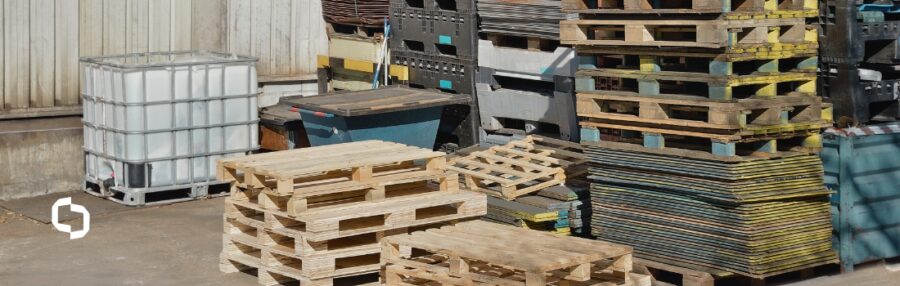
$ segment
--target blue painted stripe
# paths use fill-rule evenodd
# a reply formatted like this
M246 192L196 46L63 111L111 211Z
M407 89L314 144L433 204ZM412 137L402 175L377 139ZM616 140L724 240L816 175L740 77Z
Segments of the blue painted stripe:
M448 45L452 44L452 37L451 37L447 35L439 35L438 38L439 44L443 44Z
M447 80L440 80L439 83L439 87L442 89L453 89L453 84L451 81Z

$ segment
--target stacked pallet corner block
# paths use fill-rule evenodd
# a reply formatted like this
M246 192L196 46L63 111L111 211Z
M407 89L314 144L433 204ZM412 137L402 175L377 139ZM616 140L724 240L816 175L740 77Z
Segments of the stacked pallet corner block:
M578 238L560 236L480 221L470 221L451 226L387 238L383 241L382 269L385 285L535 285L593 285L650 286L651 276L632 272L632 249L626 246Z
M461 174L466 188L478 192L488 194L488 214L486 220L533 229L544 230L566 235L573 234L587 234L587 225L583 222L590 216L582 211L589 204L586 184L581 183L586 172L585 160L580 145L566 141L538 136L528 136L520 140L511 141L505 145L480 148L471 152L462 149L463 154L451 159L449 169Z
M355 91L372 89L375 82L382 86L391 83L404 84L408 76L405 67L400 65L387 67L378 65L382 60L390 56L385 46L385 19L389 16L389 0L370 0L360 1L338 0L322 0L323 14L326 21L327 34L329 42L328 55L319 55L317 59L317 72L320 94L344 90Z
M821 162L815 152L821 149L821 129L831 125L831 107L816 96L817 39L816 26L807 23L819 13L816 0L771 1L767 0L737 1L723 0L647 1L563 0L563 11L579 14L579 19L561 22L561 43L574 45L581 62L576 75L577 110L582 129L581 136L590 165L593 233L600 239L634 246L636 258L698 270L712 269L728 271L756 279L835 262L831 248L828 197Z
M486 213L485 195L460 190L458 174L447 170L444 153L382 141L357 142L253 155L222 160L218 164L219 179L232 182L231 196L226 200L221 268L222 272L255 271L262 286L298 281L301 285L331 285L337 278L353 278L377 272L379 268L380 242L386 237L447 225L482 216Z
M483 135L536 134L577 142L579 133L575 112L574 77L577 64L574 49L559 44L559 22L567 18L560 8L561 1L555 0L528 0L524 1L478 0L477 5L481 25L478 43L478 76L476 82L476 90Z

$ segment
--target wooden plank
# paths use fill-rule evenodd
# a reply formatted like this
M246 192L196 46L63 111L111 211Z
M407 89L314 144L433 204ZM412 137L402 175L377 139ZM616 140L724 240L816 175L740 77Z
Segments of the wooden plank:
M56 0L55 21L55 89L54 91L56 104L64 106L71 105L76 105L80 103L80 95L79 88L80 84L79 71L79 18L77 13L73 13L73 11L79 11L79 0Z
M172 3L172 16L173 34L171 35L172 39L172 45L171 49L175 51L182 50L190 50L192 47L192 27L193 22L192 15L192 1L180 0L174 0Z
M148 4L149 8L148 23L148 35L149 51L153 52L162 51L170 51L171 47L171 31L172 27L171 14L172 4L170 0L151 0Z
M311 27L307 47L308 53L304 59L305 63L302 70L299 71L300 74L314 74L316 71L316 62L315 60L317 55L328 55L328 39L324 19L322 16L322 5L321 0L306 0L308 2L309 11L306 16L309 20L308 27Z
M54 105L55 79L54 81L55 71L55 4L53 0L32 0L29 5L30 47L29 59L30 71L30 107L50 107Z
M6 100L5 104L6 108L10 109L25 108L29 107L30 83L30 78L29 61L30 57L29 8L30 0L6 0L5 5L3 18L5 22L5 36L6 46L4 55L5 59L3 68L5 69L4 75Z

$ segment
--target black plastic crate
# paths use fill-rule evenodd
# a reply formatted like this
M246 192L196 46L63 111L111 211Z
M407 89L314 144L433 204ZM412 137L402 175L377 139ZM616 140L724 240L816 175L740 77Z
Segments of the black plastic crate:
M868 15L882 15L878 17L864 17L867 19L860 19L863 12L859 11L857 1L853 0L819 0L820 14L819 20L820 28L820 53L822 62L833 64L854 64L862 62L873 63L893 63L900 62L900 54L897 49L896 41L900 36L900 14L880 14L876 13ZM876 1L863 1L871 3Z
M456 59L452 59L440 56L430 55L425 55L418 53L400 49L391 51L392 64L407 66L409 73L409 77L408 82L410 86L431 89L438 89L447 92L474 95L474 82L476 74L476 63L474 60Z
M868 81L860 79L860 70L857 65L845 64L821 64L819 78L819 94L833 104L835 120L841 125L863 124L875 121L895 120L898 112L898 88L900 88L900 73L892 72L884 67L881 81ZM870 65L865 68L878 70L877 65Z
M391 0L389 5L407 9L422 9L428 11L441 11L448 12L471 11L475 11L476 7L475 0Z
M473 60L477 58L477 17L473 10L457 12L436 11L392 6L390 19L391 27L390 45L393 50L405 50L425 55L439 55L447 58Z

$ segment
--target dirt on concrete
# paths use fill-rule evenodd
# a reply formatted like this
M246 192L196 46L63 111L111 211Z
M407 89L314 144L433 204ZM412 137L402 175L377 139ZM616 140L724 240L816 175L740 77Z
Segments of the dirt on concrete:
M6 221L0 224L0 284L5 285L171 285L257 285L255 277L244 273L224 274L219 271L219 254L222 248L223 214L223 198L216 198L157 207L141 208L92 216L90 232L82 239L70 240L67 234L55 230L52 226L0 209L0 218ZM785 285L809 286L868 285L900 285L900 272L890 272L881 263L860 268L855 273L827 275ZM73 229L79 229L78 220L72 220Z

